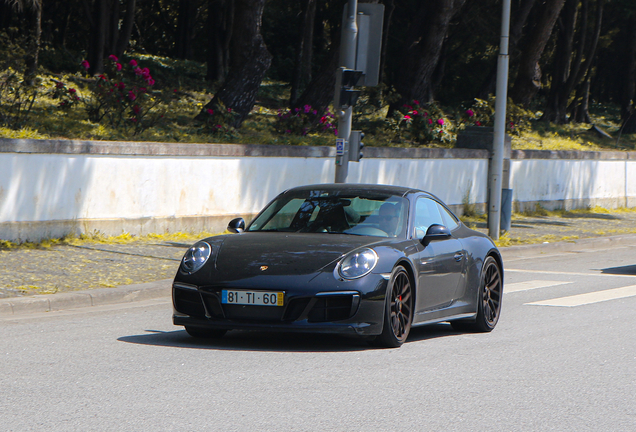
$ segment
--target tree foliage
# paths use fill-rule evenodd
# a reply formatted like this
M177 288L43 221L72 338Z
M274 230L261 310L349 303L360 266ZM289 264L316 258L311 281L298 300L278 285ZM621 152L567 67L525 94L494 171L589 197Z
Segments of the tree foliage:
M235 108L240 124L253 105L258 87L264 78L287 83L291 94L288 109L310 106L323 113L333 98L334 72L337 67L342 12L347 0L257 1L225 0L0 0L0 67L5 68L17 59L25 76L34 74L40 64L53 72L75 72L82 59L89 59L92 74L102 73L110 54L138 53L192 60L207 64L207 77L218 101L226 108ZM620 107L625 133L636 131L636 2L629 0L514 0L510 36L510 95L518 105L543 112L543 120L558 123L590 120L588 109L591 102L613 104ZM494 92L502 3L498 0L381 0L386 6L380 96L385 106L392 102L391 115L409 101L459 107L476 98L486 99ZM23 52L18 57L16 46Z

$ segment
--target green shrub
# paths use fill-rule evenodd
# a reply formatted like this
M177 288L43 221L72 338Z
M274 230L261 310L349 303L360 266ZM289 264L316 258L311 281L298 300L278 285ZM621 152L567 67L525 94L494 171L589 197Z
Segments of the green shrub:
M121 64L116 56L111 55L107 67L107 72L92 79L89 85L89 90L85 96L80 99L84 105L90 121L99 123L104 120L112 127L116 129L122 128L135 135L155 125L164 117L165 111L156 110L160 103L169 104L171 98L164 92L152 90L155 82L148 68L140 68L136 60L130 60L127 67ZM91 67L85 59L81 65L87 70Z
M459 129L468 126L477 126L494 127L495 115L495 96L491 95L487 100L475 98L473 104L459 116ZM509 134L514 134L518 136L523 132L527 132L531 130L531 120L537 119L534 113L519 106L509 98L506 109L506 132Z
M296 108L285 111L281 110L278 111L277 120L275 124L276 131L282 134L287 134L304 136L313 133L333 133L337 136L337 121L334 115L327 109L323 115L319 114L318 110L314 109L309 105L306 105L302 108Z
M10 68L0 73L0 126L4 126L16 130L23 128L29 123L31 112L37 99L40 94L41 78L32 79L30 83L15 71Z
M67 88L66 84L63 82L55 79L51 79L55 86L49 94L52 99L57 100L59 99L58 107L62 109L66 110L70 109L79 104L80 100L81 100L75 88Z
M452 143L456 140L456 136L454 132L454 126L448 116L435 103L421 104L417 100L413 100L410 104L404 104L402 108L394 113L393 118L389 120L389 126L394 132L397 139L405 139L410 140L418 144L438 143L448 145Z
M216 104L215 109L210 108L206 109L206 115L203 124L203 128L202 132L228 140L235 139L238 135L236 130L232 125L236 122L237 114L227 107L219 101Z

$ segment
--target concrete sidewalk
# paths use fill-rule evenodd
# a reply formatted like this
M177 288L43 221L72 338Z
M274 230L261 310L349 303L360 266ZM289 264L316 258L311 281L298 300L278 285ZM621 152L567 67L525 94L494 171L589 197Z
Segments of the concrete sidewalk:
M153 282L122 286L115 288L101 288L81 291L0 299L0 319L21 314L47 312L123 303L169 297L171 293L172 278Z
M169 297L171 293L171 281L178 268L180 258L190 245L181 243L154 241L138 241L126 244L89 243L76 246L66 245L37 249L19 249L0 250L0 318L32 313L64 310ZM500 247L504 260L541 254L585 250L604 249L616 246L636 244L636 212L606 214L583 213L561 216L514 218L508 237L514 241L534 241L538 243L504 247ZM472 224L475 229L486 232L485 224L477 222Z

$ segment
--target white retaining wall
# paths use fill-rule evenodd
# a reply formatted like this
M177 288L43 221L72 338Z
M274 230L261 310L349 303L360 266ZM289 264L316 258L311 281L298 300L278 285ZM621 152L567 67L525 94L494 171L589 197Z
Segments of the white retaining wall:
M607 208L636 207L636 155L632 153L616 153L588 152L599 155L599 159L548 158L544 159L514 159L524 152L513 151L511 163L511 187L513 191L513 202L521 209L540 204L549 209L561 208L566 210L598 205ZM586 156L587 152L574 152ZM617 156L624 159L612 159Z
M334 182L334 149L327 147L308 147L90 142L20 140L0 139L0 239L17 240L35 240L97 230L108 234L198 230L222 231L230 219L238 215L251 217L283 189L304 184ZM636 155L630 153L586 154L587 159L564 158L553 152L513 152L511 179L514 201L520 206L534 206L537 201L550 208L600 205L611 207L636 205ZM348 183L376 183L409 186L430 191L461 213L462 202L467 198L484 210L487 197L488 152L484 150L367 148L362 162L349 164Z

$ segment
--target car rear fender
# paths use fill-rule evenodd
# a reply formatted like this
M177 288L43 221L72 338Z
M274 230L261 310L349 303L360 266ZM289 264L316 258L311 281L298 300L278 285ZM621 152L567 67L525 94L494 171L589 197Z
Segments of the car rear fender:
M487 256L491 256L494 258L498 265L501 272L501 280L502 288L503 290L504 282L504 271L503 260L499 251L498 250L493 248L488 252Z
M485 261L488 256L492 256L495 260L501 269L502 285L503 287L503 261L499 251L495 248L493 248L484 255L483 259L480 257L475 257L471 265L468 267L467 280L469 284L466 294L468 294L468 298L479 297L479 289L481 284L483 267Z

